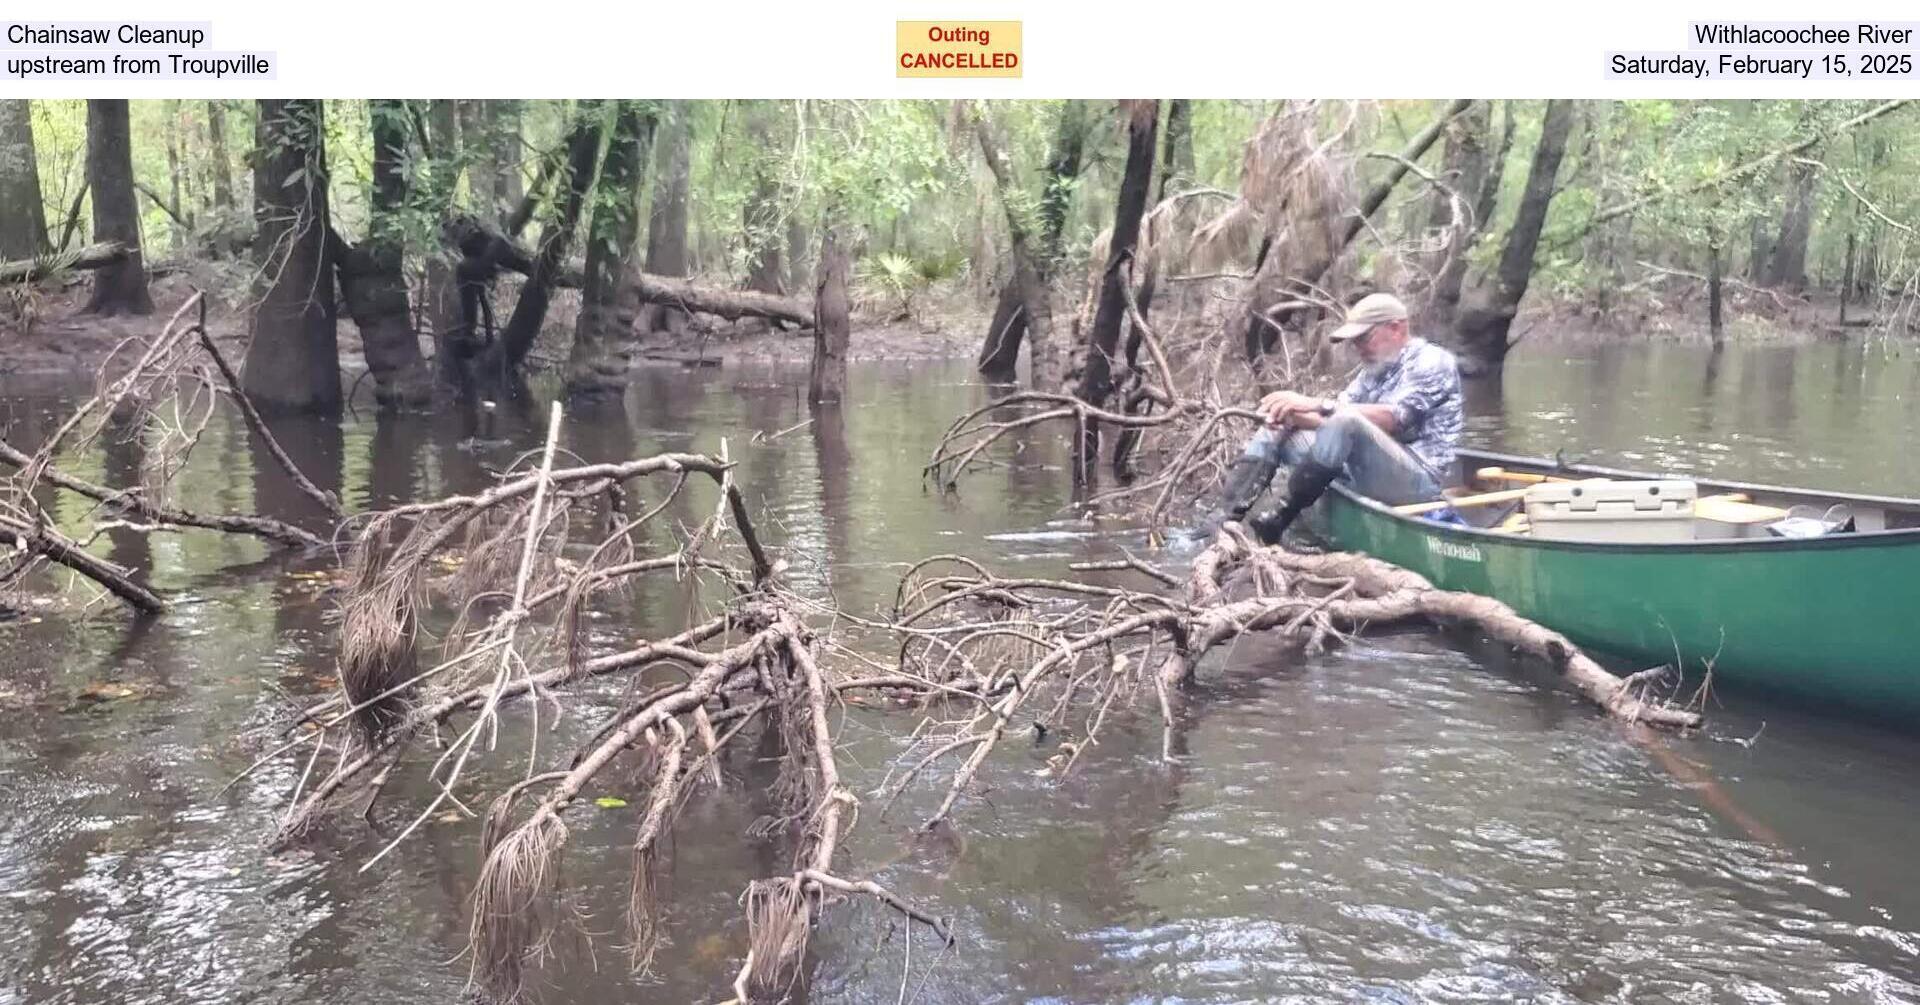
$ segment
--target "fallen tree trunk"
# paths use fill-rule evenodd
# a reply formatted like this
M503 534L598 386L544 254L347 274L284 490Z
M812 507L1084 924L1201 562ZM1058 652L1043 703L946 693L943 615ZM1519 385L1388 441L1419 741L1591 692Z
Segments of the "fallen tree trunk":
M723 290L699 286L683 279L630 271L624 284L626 293L642 302L678 307L690 312L710 314L730 320L753 317L785 322L797 327L810 328L814 322L812 305L798 298L747 290Z
M0 263L0 283L35 282L62 271L99 269L118 264L128 256L127 248L118 241L105 241L83 247L72 257L56 254Z
M1524 618L1498 599L1438 589L1418 574L1372 557L1348 553L1304 554L1276 548L1252 548L1244 536L1224 532L1196 564L1187 595L1196 604L1218 603L1224 574L1242 564L1352 583L1350 596L1327 596L1321 609L1335 621L1350 626L1377 624L1423 617L1475 627L1492 638L1550 663L1565 680L1598 708L1617 718L1675 728L1693 728L1702 724L1701 714L1643 699L1625 680L1606 671L1564 636ZM1261 618L1271 598L1259 597L1214 606L1189 633L1197 641L1192 658L1170 658L1162 673L1172 683L1190 678L1199 653L1214 643L1255 628L1266 627Z
M1050 762L1052 774L1064 775L1096 738L1105 714L1125 692L1153 688L1164 720L1163 756L1171 757L1174 691L1190 681L1206 654L1248 632L1278 632L1309 652L1362 627L1421 617L1472 625L1494 638L1546 660L1599 710L1622 720L1683 729L1700 725L1700 714L1653 699L1637 690L1642 677L1617 679L1558 634L1522 618L1505 605L1485 597L1437 590L1418 575L1365 556L1346 554L1307 555L1253 546L1237 524L1229 524L1194 563L1186 587L1176 597L1066 580L1002 579L965 556L938 556L911 567L901 580L892 628L908 636L901 650L900 671L965 691L986 709L921 733L918 746L931 751L882 787L882 815L917 774L939 758L967 751L937 809L919 825L925 831L944 823L1011 725L1030 722L1039 737L1064 724L1076 698L1096 703L1087 725ZM1076 565L1080 571L1132 569L1165 583L1170 576L1136 560ZM922 571L942 562L960 564L966 574L922 577ZM1063 596L1079 602L1063 614L1057 600Z

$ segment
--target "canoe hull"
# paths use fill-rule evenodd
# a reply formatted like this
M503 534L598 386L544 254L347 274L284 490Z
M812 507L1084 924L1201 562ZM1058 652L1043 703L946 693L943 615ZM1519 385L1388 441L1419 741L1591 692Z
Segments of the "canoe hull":
M1761 689L1920 727L1920 531L1841 535L1808 541L1771 540L1653 545L1591 544L1536 540L1406 517L1337 488L1322 504L1324 531L1338 548L1369 554L1420 573L1440 588L1489 596L1593 649L1656 665L1683 657L1689 678L1699 679L1705 660L1713 660L1716 681Z

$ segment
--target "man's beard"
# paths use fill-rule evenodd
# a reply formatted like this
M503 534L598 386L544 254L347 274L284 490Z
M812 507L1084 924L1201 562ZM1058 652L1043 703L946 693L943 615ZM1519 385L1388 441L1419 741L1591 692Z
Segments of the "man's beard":
M1384 374L1394 361L1394 357L1390 356L1376 361L1363 361L1363 374L1369 378L1377 378Z

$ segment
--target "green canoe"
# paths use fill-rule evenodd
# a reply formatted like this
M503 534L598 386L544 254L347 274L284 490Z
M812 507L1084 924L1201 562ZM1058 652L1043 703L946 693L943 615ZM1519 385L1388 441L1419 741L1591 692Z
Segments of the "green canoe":
M1363 552L1418 572L1441 588L1490 596L1587 647L1656 666L1683 656L1689 677L1698 679L1705 660L1714 660L1715 679L1920 726L1920 500L1832 493L1696 479L1699 494L1738 493L1757 507L1847 506L1857 529L1813 538L1749 537L1664 543L1623 543L1549 540L1405 515L1337 486L1322 503L1322 531L1342 550ZM1475 473L1485 466L1564 477L1639 480L1655 476L1585 465L1558 467L1552 461L1462 450L1462 469ZM1478 521L1497 520L1501 514L1462 510ZM1469 482L1470 491L1498 487Z

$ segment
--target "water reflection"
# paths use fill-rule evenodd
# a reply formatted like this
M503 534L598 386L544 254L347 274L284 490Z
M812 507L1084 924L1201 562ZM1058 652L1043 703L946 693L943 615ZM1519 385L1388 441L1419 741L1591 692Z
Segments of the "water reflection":
M1036 777L1060 737L1006 744L948 840L913 840L910 831L941 793L918 787L884 820L866 805L846 865L954 917L966 944L943 958L918 932L911 983L923 1001L1342 1000L1895 1000L1920 994L1920 901L1905 860L1920 795L1920 742L1732 698L1708 735L1653 753L1501 653L1473 641L1409 633L1306 662L1250 639L1207 676L1174 730L1169 764L1153 717L1113 725L1065 783ZM440 820L368 875L354 870L383 843L379 833L348 822L305 851L275 858L261 850L304 764L294 758L215 796L259 749L234 738L329 686L333 640L325 563L276 557L252 540L112 531L97 546L187 597L176 613L132 634L115 618L9 623L0 643L10 669L0 696L0 1002L457 1000L477 826ZM1061 513L1067 490L1065 439L1050 430L1019 430L951 498L927 491L919 470L951 417L988 400L961 363L867 366L843 407L807 408L802 374L750 362L717 370L645 369L620 400L570 403L564 443L585 461L726 446L793 583L857 613L890 604L900 563L946 550L1045 576L1116 545ZM1740 477L1920 494L1920 474L1903 439L1920 418L1920 367L1842 347L1611 346L1566 358L1527 344L1501 381L1470 385L1471 436L1487 446ZM667 861L668 933L655 978L631 978L616 957L635 813L584 809L572 817L565 872L588 937L566 934L538 981L544 1000L709 1000L726 986L746 946L737 897L749 880L788 869L788 844L744 836L771 809L772 751L748 746L730 755L728 792L689 803ZM475 487L540 446L545 402L488 413L474 405L428 416L275 422L276 435L316 481L357 509ZM816 1001L896 1001L907 934L880 910L841 905L818 933L804 994ZM178 484L182 504L310 520L317 511L240 425L219 422ZM596 650L683 624L699 604L698 587L664 578L599 601L585 631ZM836 717L849 783L869 794L910 739L911 716L850 707ZM623 702L628 684L583 693L541 747L556 757ZM76 470L121 482L150 461L134 437L106 443ZM0 395L16 443L42 435L66 401ZM714 512L714 489L698 484L668 515L688 527ZM419 774L397 779L383 827L431 793ZM661 485L619 501L628 516L658 502ZM62 497L59 519L79 530L89 510ZM127 698L84 697L101 680L133 689Z
M1908 442L1920 419L1920 400L1914 393L1920 365L1852 341L1803 345L1724 346L1658 343L1604 344L1569 355L1558 347L1522 344L1498 383L1469 382L1469 437L1487 447L1525 454L1586 456L1596 462L1808 487L1920 496L1920 461Z

